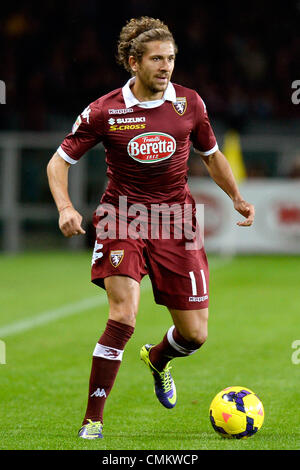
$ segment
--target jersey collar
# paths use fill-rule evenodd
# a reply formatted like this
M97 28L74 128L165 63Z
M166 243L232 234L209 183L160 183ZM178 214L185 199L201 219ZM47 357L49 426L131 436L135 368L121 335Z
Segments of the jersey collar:
M130 87L135 80L135 77L131 77L122 89L122 92L126 107L127 109L136 105L143 108L153 108L157 107L161 105L166 101L176 102L177 98L176 97L176 92L174 86L170 81L165 91L162 99L149 101L141 102L136 98L132 92Z

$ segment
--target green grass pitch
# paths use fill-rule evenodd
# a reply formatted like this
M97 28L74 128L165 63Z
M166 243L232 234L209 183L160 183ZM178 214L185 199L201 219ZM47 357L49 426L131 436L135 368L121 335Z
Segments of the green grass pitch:
M123 450L143 449L147 450L256 449L299 449L299 391L300 365L292 363L292 342L300 340L299 319L300 296L299 291L300 257L279 256L240 256L228 259L209 256L210 268L210 309L209 336L207 342L199 352L187 358L178 358L173 361L172 373L176 383L178 396L177 406L170 411L162 407L154 396L152 379L148 370L139 358L139 349L145 342L159 342L171 323L168 311L154 302L149 280L143 280L143 288L135 333L127 346L116 382L106 405L103 440L87 441L76 437L85 410L92 351L107 321L107 304L104 292L89 282L91 253L59 253L55 252L0 257L1 304L0 337L6 345L6 364L0 364L0 390L1 410L0 449L88 449ZM241 385L254 390L262 399L265 409L265 421L261 430L248 440L226 440L217 435L210 424L208 413L210 403L217 392L229 385ZM81 312L79 301L91 298L91 305ZM36 325L35 319L43 319Z

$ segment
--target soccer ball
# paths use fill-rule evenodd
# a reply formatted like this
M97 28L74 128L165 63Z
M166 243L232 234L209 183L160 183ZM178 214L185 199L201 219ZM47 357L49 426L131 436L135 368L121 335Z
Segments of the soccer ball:
M264 410L262 402L256 394L248 388L237 386L232 386L224 389L215 396L211 403L209 411L211 424L216 432L223 437L228 438L245 439L256 433L262 426L264 419Z

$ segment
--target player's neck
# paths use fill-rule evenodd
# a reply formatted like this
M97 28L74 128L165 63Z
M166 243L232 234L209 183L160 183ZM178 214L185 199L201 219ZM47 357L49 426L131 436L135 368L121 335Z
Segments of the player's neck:
M159 100L163 98L164 92L165 91L161 91L155 92L147 87L144 86L140 80L136 79L132 87L131 86L131 90L134 95L140 102L149 101Z

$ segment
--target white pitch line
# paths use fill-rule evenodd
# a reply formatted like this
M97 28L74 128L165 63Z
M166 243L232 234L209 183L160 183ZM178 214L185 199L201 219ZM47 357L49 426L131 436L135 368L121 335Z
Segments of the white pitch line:
M106 294L91 297L50 310L38 314L16 322L0 327L0 339L27 331L39 326L41 326L55 321L64 318L81 313L92 308L103 305L107 302ZM230 262L232 259L227 259L220 263L216 263L216 260L211 262L211 266L212 270L216 270ZM149 290L151 286L150 280L147 278L143 283L140 290L144 291Z
M0 327L0 339L13 335L25 332L34 328L40 326L74 315L79 314L87 310L103 305L107 303L107 297L105 293L103 295L90 297L82 300L59 307L55 309L46 311L19 321ZM148 282L141 286L142 291L148 290L152 285Z
M1 339L15 334L22 333L33 328L50 323L59 319L68 317L73 315L82 313L82 312L103 304L107 301L106 296L95 296L76 302L65 305L56 309L46 311L34 316L0 327L0 337Z

